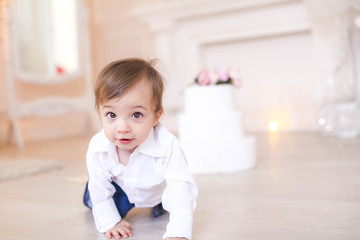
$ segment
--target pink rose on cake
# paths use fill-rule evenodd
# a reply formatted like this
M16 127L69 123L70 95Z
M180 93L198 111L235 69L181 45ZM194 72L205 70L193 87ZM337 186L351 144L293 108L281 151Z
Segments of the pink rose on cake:
M221 82L225 83L229 81L229 76L228 72L224 69L218 69L217 72L218 77L218 81Z
M218 77L216 72L212 70L209 71L209 72L211 83L212 84L216 84L217 82Z
M217 80L217 76L215 72L211 70L207 70L207 69L200 72L200 73L196 79L196 82L201 85L208 85L215 84Z
M203 86L208 85L230 84L231 84L235 86L241 86L241 81L239 69L232 67L228 69L230 70L226 70L222 68L218 69L215 71L206 69L200 72L196 79L195 80L196 83Z
M208 70L205 70L201 72L198 76L196 80L198 84L203 85L209 85L210 83L210 79Z

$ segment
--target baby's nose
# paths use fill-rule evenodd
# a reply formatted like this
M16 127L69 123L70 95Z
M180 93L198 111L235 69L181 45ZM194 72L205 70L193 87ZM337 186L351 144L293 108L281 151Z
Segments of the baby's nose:
M130 126L126 120L124 119L118 119L117 127L117 131L120 132L129 132L130 130Z

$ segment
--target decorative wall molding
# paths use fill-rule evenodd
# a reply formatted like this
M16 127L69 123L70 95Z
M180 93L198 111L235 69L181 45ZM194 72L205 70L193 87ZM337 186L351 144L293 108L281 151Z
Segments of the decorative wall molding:
M172 1L138 7L133 10L133 14L139 17L140 19L149 24L150 28L155 32L172 28L173 25L180 21L194 18L205 17L213 15L230 13L235 12L246 11L251 9L269 7L274 5L292 3L301 2L301 0L245 0L241 1L235 0L226 0L222 1L212 0L183 0L181 1Z

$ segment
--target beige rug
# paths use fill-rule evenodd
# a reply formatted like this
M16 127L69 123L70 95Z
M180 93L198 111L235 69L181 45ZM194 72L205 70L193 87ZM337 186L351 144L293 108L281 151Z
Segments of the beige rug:
M55 160L49 160L43 159L45 160L22 159L0 159L0 183L6 181L21 178L27 176L35 175L41 173L61 168L61 164L60 164Z

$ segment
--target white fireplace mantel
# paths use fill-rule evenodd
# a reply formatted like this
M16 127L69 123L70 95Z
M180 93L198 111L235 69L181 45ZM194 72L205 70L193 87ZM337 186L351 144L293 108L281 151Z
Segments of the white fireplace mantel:
M133 10L133 14L148 25L150 30L154 33L154 42L156 54L161 64L160 68L169 83L166 94L171 97L167 98L165 108L176 110L181 100L181 91L192 82L197 73L204 68L204 64L202 51L206 46L231 42L304 32L308 32L310 28L308 22L306 7L302 0L226 0L222 1L214 0L173 0L139 7Z

